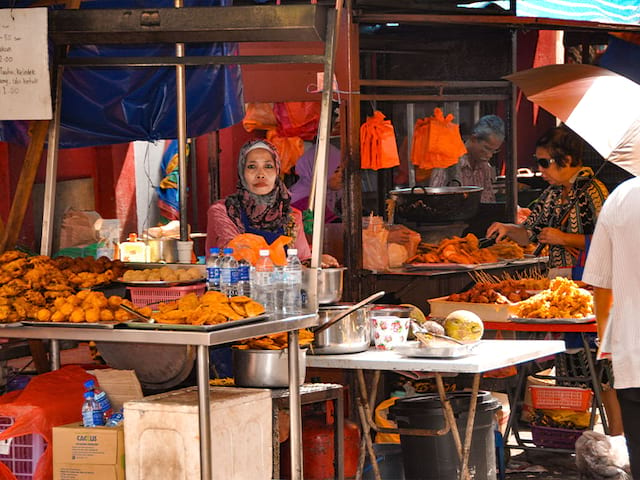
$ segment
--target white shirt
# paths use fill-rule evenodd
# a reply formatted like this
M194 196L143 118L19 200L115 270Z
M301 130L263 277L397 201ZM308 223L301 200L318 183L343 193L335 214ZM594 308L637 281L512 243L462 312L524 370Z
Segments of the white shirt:
M613 293L613 303L601 348L611 354L616 389L640 387L640 298L640 178L634 178L620 184L607 199L599 216L589 251L583 276L583 281L593 286L611 289Z

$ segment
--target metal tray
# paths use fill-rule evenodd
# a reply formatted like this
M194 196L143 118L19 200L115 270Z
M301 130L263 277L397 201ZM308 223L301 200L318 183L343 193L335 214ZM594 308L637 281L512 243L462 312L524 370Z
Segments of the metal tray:
M66 327L81 328L104 329L113 329L122 324L121 322L112 321L110 322L51 322L29 321L21 321L22 325L26 326L41 327Z
M175 281L127 281L120 279L113 280L117 282L127 286L148 287L163 287L178 286L191 285L205 282L205 277L198 279Z
M153 330L193 331L207 332L225 329L266 320L270 317L267 313L259 316L245 318L238 320L233 320L223 323L212 325L171 324L167 323L153 323L138 321L123 322L122 328Z
M21 322L13 322L9 323L0 323L0 328L10 328L19 327L23 326L23 323Z
M577 324L592 323L596 321L595 315L591 315L583 318L528 318L510 317L509 321L516 323L535 324Z
M441 358L458 358L470 355L473 353L473 349L480 343L478 342L463 345L451 344L453 345L427 347L423 345L418 341L411 341L393 348L394 350L402 355L410 357Z
M460 270L462 271L475 269L479 265L473 264L443 263L412 263L410 264L405 264L404 267L407 271L439 270Z

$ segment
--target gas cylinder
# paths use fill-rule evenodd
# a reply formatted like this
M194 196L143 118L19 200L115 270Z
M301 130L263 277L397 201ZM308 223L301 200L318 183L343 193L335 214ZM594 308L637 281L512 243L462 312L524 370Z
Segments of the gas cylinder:
M332 480L337 478L334 469L334 426L327 423L324 416L311 416L303 418L303 430L302 434L303 452L303 468L305 480ZM345 478L354 478L356 474L358 465L360 434L358 426L352 421L344 419L344 472ZM281 470L283 478L290 478L290 455L287 441L287 447L283 445L281 459Z

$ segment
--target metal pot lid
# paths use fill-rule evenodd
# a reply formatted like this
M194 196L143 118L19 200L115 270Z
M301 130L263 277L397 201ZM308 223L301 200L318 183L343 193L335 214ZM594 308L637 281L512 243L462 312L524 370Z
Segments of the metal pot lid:
M464 193L482 192L483 188L478 186L457 186L445 187L447 186L439 187L413 186L415 187L407 187L395 189L389 192L390 195L408 195L415 194L419 195L423 194L432 195L442 195Z

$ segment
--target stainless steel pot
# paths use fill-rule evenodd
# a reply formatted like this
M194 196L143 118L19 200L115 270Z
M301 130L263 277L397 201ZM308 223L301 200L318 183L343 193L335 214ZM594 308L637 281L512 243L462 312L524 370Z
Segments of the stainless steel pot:
M317 292L318 304L325 305L340 302L343 291L343 278L346 267L337 267L333 268L303 268L303 290L310 291L310 283L313 279L314 272L317 277Z
M173 263L177 262L178 258L177 251L177 240L172 238L158 238L156 239L149 239L147 240L149 247L149 261L152 263L156 262Z
M250 387L284 388L289 386L288 367L288 350L244 350L233 348L232 355L234 378L235 386ZM300 349L299 360L299 384L303 385L306 373L306 349Z
M367 350L369 346L371 336L370 331L371 327L369 313L369 306L365 306L347 315L335 324L324 330L314 334L314 346L312 350L314 354L337 354L361 352ZM339 314L352 307L355 304L339 304L341 305L326 306L320 307L318 312L319 318L319 325L323 325Z
M401 188L390 191L388 196L395 202L394 217L394 223L410 222L423 223L449 223L459 221L465 221L475 216L483 188L475 186L437 187L432 187L414 186L416 187Z

